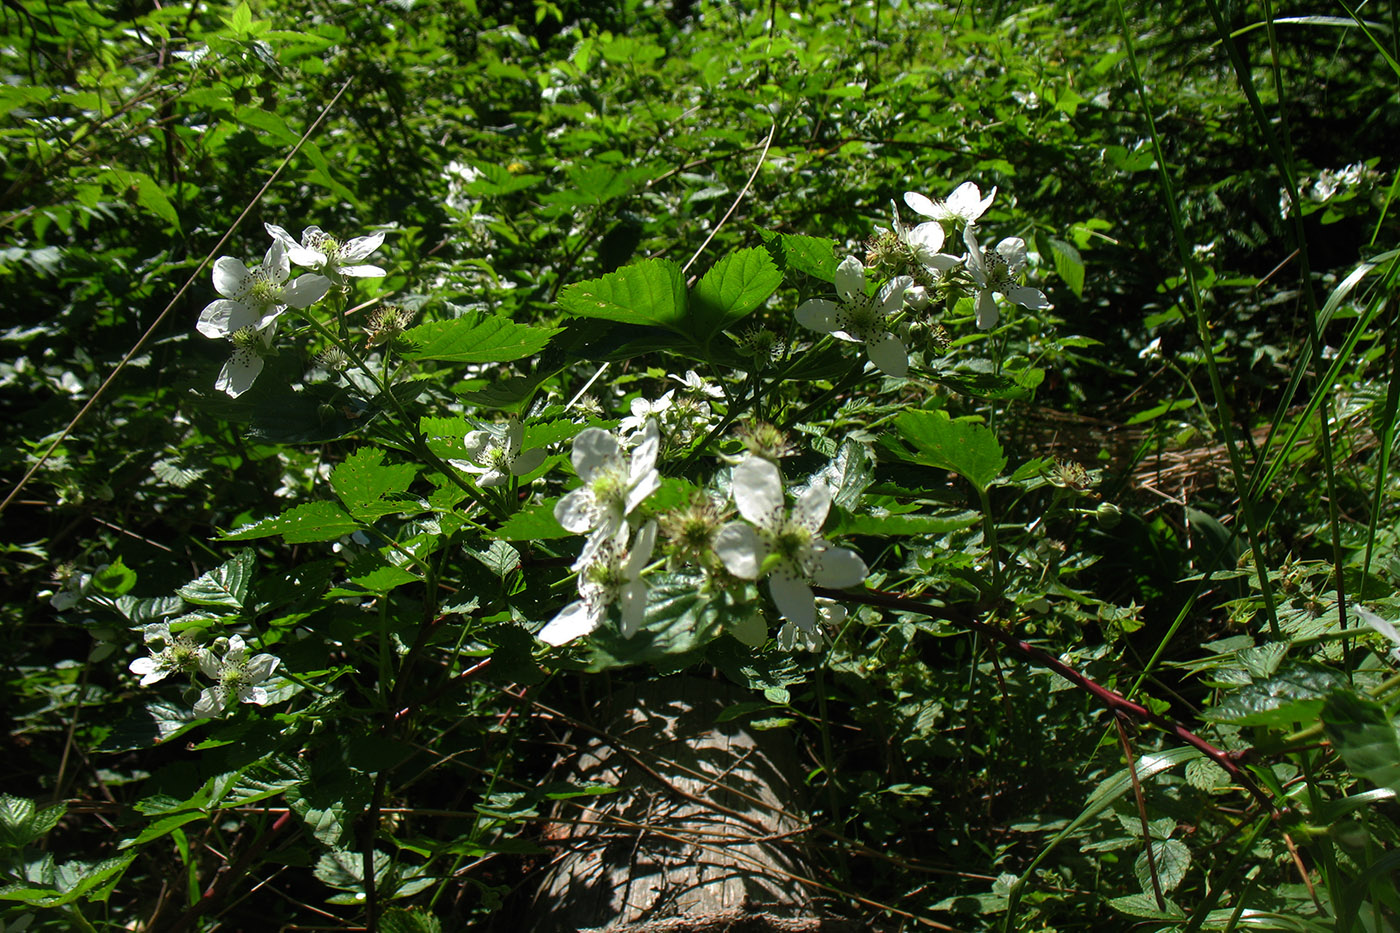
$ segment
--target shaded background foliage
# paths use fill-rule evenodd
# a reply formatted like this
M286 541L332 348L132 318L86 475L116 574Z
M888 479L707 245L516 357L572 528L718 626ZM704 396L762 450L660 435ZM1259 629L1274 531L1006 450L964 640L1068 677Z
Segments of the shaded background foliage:
M1199 660L1203 643L1242 631L1260 604L1247 579L1197 584L1190 574L1232 570L1243 547L1226 543L1240 491L1220 474L1191 489L1190 508L1167 508L1129 479L1138 461L1205 442L1213 430L1188 389L1206 392L1202 361L1143 109L1160 131L1228 398L1211 400L1247 433L1297 404L1283 394L1318 303L1356 261L1394 244L1389 202L1396 74L1359 31L1338 20L1279 23L1274 56L1258 4L1229 4L1221 11L1304 186L1359 161L1378 172L1302 205L1304 241L1280 210L1281 172L1240 89L1209 4L1127 10L1145 80L1139 100L1113 11L1083 2L962 8L935 4L517 3L339 3L281 0L254 7L22 2L6 5L0 114L7 156L0 178L0 280L7 314L0 340L0 473L13 485L150 327L150 338L4 513L5 702L16 720L0 780L12 795L132 803L150 793L145 776L175 796L202 777L175 746L97 755L123 716L144 702L125 673L130 617L56 613L48 597L84 572L111 596L163 597L233 555L212 538L307 493L354 450L361 412L327 396L277 426L249 425L260 397L229 404L210 389L225 349L193 334L192 322L211 295L206 271L175 295L342 86L344 95L218 253L255 258L266 248L262 224L390 233L387 277L371 287L431 320L482 309L524 322L560 323L559 290L647 257L684 261L713 233L707 257L761 244L760 230L823 236L855 249L906 189L942 194L967 177L1001 190L987 222L1030 243L1055 310L1003 335L1007 372L1045 372L1006 443L1024 460L1066 450L1105 472L1127 515L1113 528L1061 518L1033 569L1065 607L1027 627L1102 681L1129 684L1191 599L1191 621L1166 656ZM820 763L818 807L850 840L959 872L936 882L839 850L824 867L840 886L918 911L957 910L967 926L992 922L1016 876L1119 762L1096 705L1043 672L1001 663L981 645L909 616L888 616L812 669L773 679L788 719ZM463 721L474 763L529 785L553 757L550 744L499 688L539 676L502 616L472 634L499 659L486 687L454 682L439 702ZM445 881L417 906L455 905L459 927L485 921L503 895L529 886L534 862L511 853L537 815L532 799L502 816L410 828L492 859L483 876ZM1027 922L1067 929L1124 917L1106 905L1134 870L1120 835L1102 834L1085 852L1052 854ZM1334 559L1317 484L1315 430L1285 480L1270 490L1271 569L1320 600L1328 575L1284 562ZM305 671L355 662L299 649L291 636L298 612L334 633L354 633L354 614L322 605L307 579L334 577L333 557L268 546L257 551L265 601L286 619L288 665ZM1378 478L1363 440L1394 349L1375 338L1340 400L1356 432L1337 503L1362 528ZM889 588L957 586L959 535L936 541L861 540L890 561ZM305 921L296 900L321 903L327 872L310 872L321 850L303 838L280 849L296 898L249 897L224 917L235 927L267 914ZM105 906L110 923L148 915L165 875L198 861L147 846ZM452 809L488 801L497 785L476 773L432 772L427 755L397 765L429 776L404 791L404 806ZM559 393L569 397L593 371L578 364L617 348L576 328L532 363L511 364L504 376L560 369ZM1167 708L1192 717L1220 685L1193 670L1162 672L1149 691ZM1178 779L1157 803L1183 827L1212 820L1210 793ZM440 366L421 390L441 403L489 388L493 375ZM104 830L70 816L51 837L55 851L81 854ZM1047 431L1044 410L1138 427L1126 447L1071 420ZM463 595L506 585L477 559L452 565ZM1393 532L1380 531L1374 596L1388 596L1395 565ZM558 677L542 695L581 709L594 686ZM792 303L820 290L815 282L759 313L781 335ZM267 383L295 381L314 361L285 357L271 363ZM1278 859L1268 869L1281 906L1304 903ZM312 783L380 749L348 745ZM391 614L411 618L423 608L400 591L387 598ZM1029 523L1045 499L1027 495L1010 512ZM765 149L737 214L719 223ZM1393 43L1394 11L1386 7L1376 31ZM1141 355L1155 337L1177 362ZM247 748L273 747L271 733L252 731ZM899 469L881 463L876 478L897 486ZM646 360L618 366L640 380ZM1348 554L1369 543L1349 530ZM350 697L363 714L376 698Z

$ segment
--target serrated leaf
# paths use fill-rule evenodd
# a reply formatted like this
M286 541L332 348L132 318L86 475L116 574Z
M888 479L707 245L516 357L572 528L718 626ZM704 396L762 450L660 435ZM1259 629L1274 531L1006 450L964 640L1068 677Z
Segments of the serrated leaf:
M558 330L517 323L506 317L470 313L454 320L425 323L409 329L402 337L412 346L402 353L406 359L469 363L506 362L522 359L539 353Z
M1353 775L1400 794L1400 722L1390 720L1380 705L1351 691L1339 690L1326 697L1321 714L1323 726L1328 738Z
M838 449L836 456L818 473L812 477L813 482L822 481L831 489L833 501L843 509L854 510L860 503L862 494L873 480L873 465L870 455L865 446L854 441L844 440Z
M1210 791L1226 786L1229 782L1229 774L1215 762L1207 758L1202 757L1188 762L1185 771L1185 776L1188 783L1199 790Z
M521 541L566 538L574 535L561 526L555 517L553 510L558 500L550 500L519 511L513 515L498 529L492 532L492 537L505 541Z
M1148 894L1134 894L1109 900L1109 906L1115 910L1128 916L1148 919L1179 920L1186 918L1186 913L1180 906L1169 900L1165 899L1166 910L1160 910L1157 906L1155 896Z
M943 410L925 411L907 411L895 419L894 424L900 436L912 449L904 448L894 442L887 445L904 459L958 473L984 492L1006 466L1006 459L994 433L983 425L974 422L954 420Z
M690 296L690 313L693 330L700 340L707 341L716 334L731 327L753 312L769 298L782 282L783 276L767 251L761 248L750 248L737 251L723 258L698 281Z
M520 566L520 555L518 551L504 540L497 540L484 550L470 549L471 555L497 576L502 578L516 569Z
M1205 711L1205 718L1215 721L1291 730L1294 723L1310 723L1316 720L1329 693L1343 685L1337 675L1323 668L1299 665L1288 669L1265 682L1247 685L1226 697L1219 705Z
M651 259L629 265L600 278L570 285L561 291L558 301L564 311L575 316L601 319L630 324L661 327L688 336L692 334L685 326L687 300L684 277L679 264L669 260Z
M50 831L66 812L65 804L56 804L40 810L33 801L5 794L0 796L0 849L25 847Z
M1184 878L1191 861L1190 851L1184 843L1176 839L1163 839L1152 841L1152 857L1159 883L1163 892L1170 892L1178 886ZM1153 891L1146 851L1140 851L1134 866L1135 874L1144 891L1149 892Z
M836 270L839 264L835 254L835 241L825 238L760 231L767 250L781 269L801 272L828 283L834 283Z
M1289 646L1288 642L1271 642L1266 644L1243 649L1237 653L1237 657L1251 676L1257 680L1264 680L1274 675L1288 651Z
M405 492L415 477L417 469L413 464L383 465L385 451L374 448L361 448L333 470L330 480L333 488L353 517L368 522L385 515L417 510L419 506L416 500L405 501L386 498Z
M314 870L315 877L331 887L355 892L363 891L363 853L357 850L334 850L322 855ZM375 880L377 884L382 880L390 864L390 858L384 853L377 850L373 852L372 861Z
M232 559L177 590L177 594L187 602L198 605L211 605L240 609L244 607L257 556L246 548Z
M322 500L297 505L276 516L240 528L221 537L220 540L246 540L281 535L287 543L306 543L333 540L356 532L361 526L335 503L328 500Z

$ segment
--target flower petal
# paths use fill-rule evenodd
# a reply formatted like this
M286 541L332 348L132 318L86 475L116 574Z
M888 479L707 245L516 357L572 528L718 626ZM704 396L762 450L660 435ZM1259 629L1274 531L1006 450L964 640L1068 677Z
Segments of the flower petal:
M279 285L286 281L290 273L290 263L286 253L286 247L281 243L274 240L265 255L263 263L259 270L271 283Z
M285 289L283 299L287 305L300 309L306 308L323 297L329 290L331 283L329 279L319 274L302 274Z
M620 630L623 637L630 637L640 629L645 617L645 612L648 596L648 589L646 584L640 580L635 580L622 587L620 604L621 622Z
M819 585L836 588L844 588L854 586L864 581L868 575L868 568L857 554L848 548L827 545L818 549L812 572L813 581Z
M203 309L196 326L197 331L206 337L215 338L225 337L244 327L258 325L258 314L249 306L240 302L226 299L216 299Z
M497 437L493 432L485 430L474 430L467 433L464 438L464 451L470 459L479 462L486 451L497 443Z
M728 571L739 578L749 580L757 579L766 550L753 527L743 522L730 522L720 529L714 540L714 549Z
M576 472L585 482L602 466L620 455L620 446L617 440L610 432L597 428L587 428L574 438L571 459Z
M843 260L838 266L835 272L835 284L837 292L842 300L848 302L864 295L865 283L864 266L857 257L851 256Z
M596 507L592 493L587 487L581 487L568 493L555 504L554 515L562 527L573 533L584 533L592 527L596 511Z
M831 502L831 491L825 482L818 481L811 484L796 501L792 513L792 520L814 534L820 529L829 511Z
M238 298L251 277L251 273L243 262L233 257L224 256L217 259L213 268L213 283L217 292L226 298Z
M200 718L210 718L219 714L225 708L225 694L220 688L210 687L203 690L195 704L193 710L195 715Z
M903 197L906 204L917 213L925 217L936 218L940 216L937 205L929 198L922 194L914 192L906 192Z
M546 458L547 452L545 448L535 448L518 454L511 466L511 474L518 477L526 475L532 472L540 466Z
M968 181L962 184L950 195L946 203L947 210L955 216L970 224L976 221L990 205L997 191L995 186L984 200L976 183Z
M1019 237L1007 237L998 243L996 250L1008 264L1008 272L1013 275L1019 272L1025 265L1027 261L1027 249L1024 240Z
M350 262L357 262L365 258L375 251L384 241L385 235L382 231L367 236L354 238L343 245L340 254L342 260Z
M553 646L560 646L593 631L601 620L602 613L580 600L569 604L550 621L538 635L539 639Z
M653 473L660 449L660 438L659 427L655 420L648 420L643 427L639 438L634 438L629 470L629 479L631 484L636 485L646 474Z
M1026 286L1018 286L1010 289L1006 293L1006 297L1013 302L1028 309L1042 309L1049 308L1050 304L1044 294L1038 289Z
M732 495L741 515L754 524L765 529L775 529L782 520L784 499L781 473L771 461L755 456L750 456L733 468L731 487Z
M625 569L627 577L631 580L637 579L643 569L650 561L655 544L658 528L657 522L653 520L648 522L640 529L629 553Z
M349 265L335 268L336 273L343 277L384 277L387 273L383 268L370 264Z
M814 595L808 585L789 571L780 571L772 574L769 580L769 588L774 601L784 618L803 629L814 629L816 616Z
M276 669L281 662L278 658L269 654L260 654L251 658L246 669L246 674L251 682L256 683L266 680Z
M237 347L223 366L215 382L215 388L234 398L239 397L251 388L264 366L263 357L249 347Z
M982 330L989 330L996 326L999 319L999 309L990 289L984 289L979 292L976 310L976 323L978 328Z
M837 306L833 301L826 299L809 299L801 304L796 310L795 317L798 323L807 328L822 333L830 333L836 329L836 314Z
M889 376L903 378L908 374L908 353L902 341L892 333L886 332L866 343L867 356L874 365Z

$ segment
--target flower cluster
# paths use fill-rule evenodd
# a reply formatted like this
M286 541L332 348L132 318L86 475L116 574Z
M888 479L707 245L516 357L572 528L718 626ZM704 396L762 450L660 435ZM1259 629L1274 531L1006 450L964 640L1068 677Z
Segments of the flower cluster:
M1031 310L1050 307L1042 291L1019 282L1029 260L1025 242L1019 237L1004 238L993 247L983 247L978 238L978 222L994 200L996 188L984 197L976 184L968 181L957 188L945 202L912 191L903 197L909 209L928 219L911 228L905 224L895 206L892 229L871 241L867 262L876 267L891 266L905 271L888 279L873 295L867 288L867 265L851 256L839 263L835 275L836 299L813 298L798 306L795 319L806 328L864 346L868 361L887 376L907 376L909 361L904 315L926 309L935 293L951 298L966 296L974 298L977 328L990 331L999 321L997 296ZM965 253L960 257L943 251L949 233L960 230Z
M273 240L259 266L251 269L236 257L218 257L213 268L213 285L221 297L209 303L202 311L195 329L205 337L230 339L234 350L216 378L215 387L232 397L239 397L253 385L272 349L280 318L289 307L303 311L326 296L333 286L344 287L348 278L384 276L384 269L360 262L382 244L383 233L342 242L313 226L305 229L300 243L279 226L264 225ZM291 279L292 263L312 271Z
M169 622L146 625L143 635L150 655L137 658L130 663L129 671L141 677L141 686L150 686L173 674L183 673L192 677L203 673L213 684L203 688L194 704L194 713L202 719L221 715L233 701L263 705L269 701L269 695L263 685L279 666L279 660L270 654L257 654L250 657L242 636L217 639L211 647L201 647L187 633L173 634Z

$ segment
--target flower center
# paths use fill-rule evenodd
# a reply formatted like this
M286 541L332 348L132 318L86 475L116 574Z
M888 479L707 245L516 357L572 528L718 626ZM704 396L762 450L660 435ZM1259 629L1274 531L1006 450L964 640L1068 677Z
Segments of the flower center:
M306 247L326 255L329 260L333 262L338 258L343 246L335 237L323 232L307 237Z
M625 465L616 458L598 467L589 482L589 487L600 510L624 512L628 487Z
M851 301L843 304L838 313L838 328L856 339L863 342L880 332L884 315L876 297L868 295L860 295Z
M990 289L1004 294L1013 284L1010 276L1008 261L998 252L992 248L985 248L983 254L983 262L988 285Z
M812 531L802 524L787 520L773 536L771 543L771 551L784 561L799 567L803 567L811 549Z

